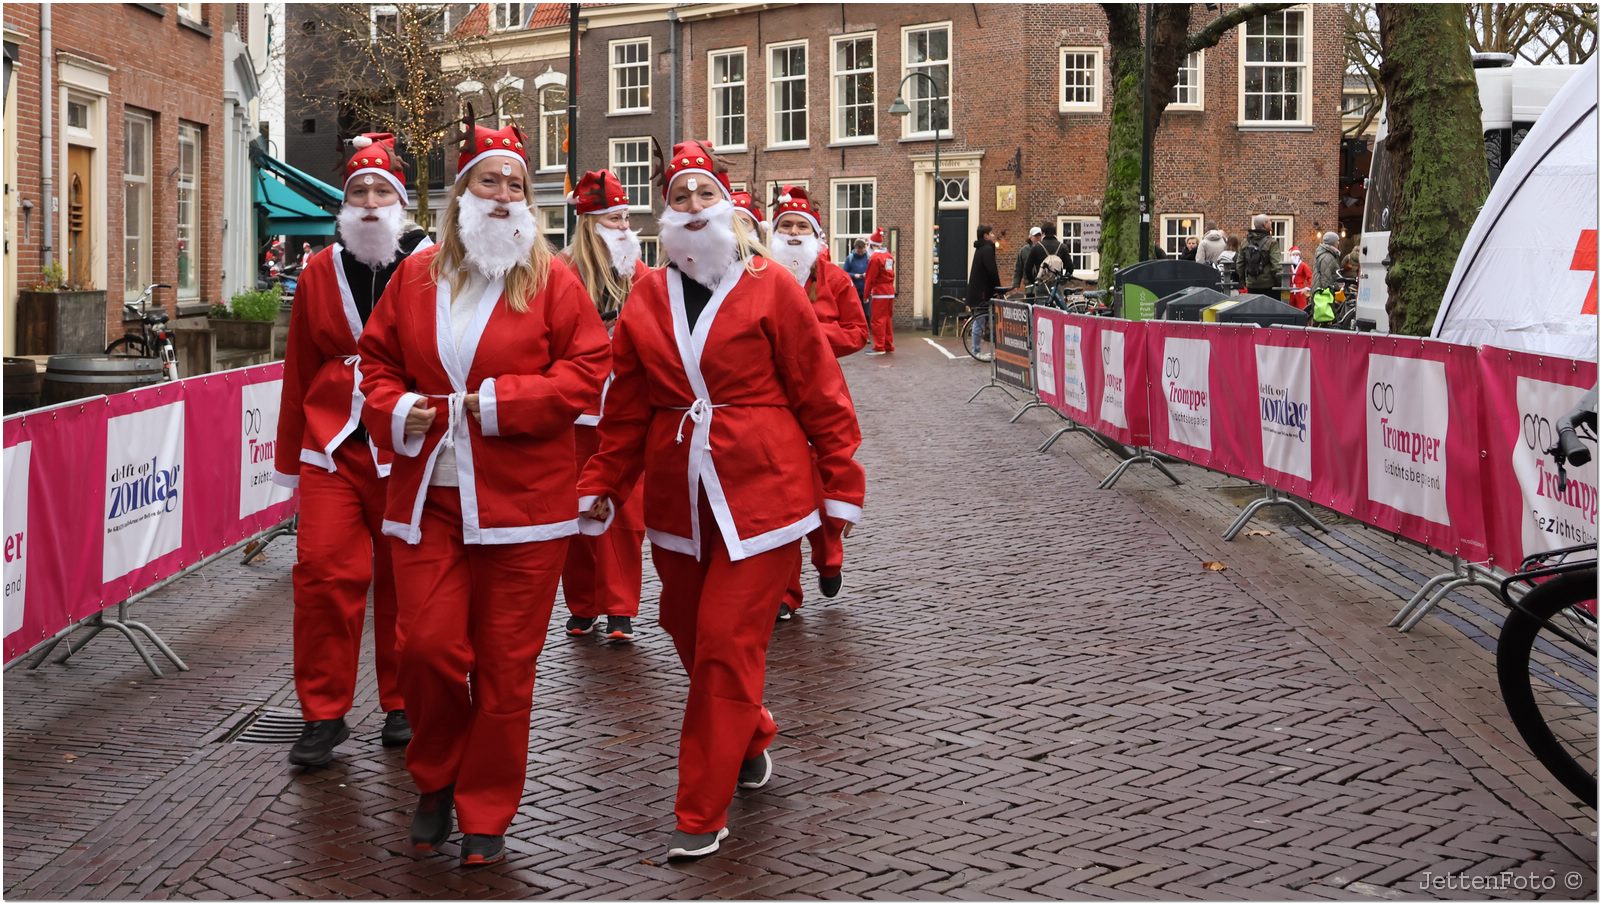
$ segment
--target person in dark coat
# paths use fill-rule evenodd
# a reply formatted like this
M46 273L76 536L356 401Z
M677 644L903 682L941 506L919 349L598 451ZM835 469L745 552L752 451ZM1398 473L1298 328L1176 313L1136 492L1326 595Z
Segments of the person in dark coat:
M986 224L978 226L972 263L967 284L966 303L974 311L988 310L990 298L1003 290L997 267L996 246L993 240L993 228ZM979 342L979 332L974 330L973 343Z

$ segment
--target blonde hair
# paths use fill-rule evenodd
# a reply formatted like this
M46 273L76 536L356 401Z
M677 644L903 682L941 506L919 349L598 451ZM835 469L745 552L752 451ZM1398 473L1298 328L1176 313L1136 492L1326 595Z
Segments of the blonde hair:
M760 239L746 218L735 215L732 222L738 256L745 261L745 270L753 275L760 272L766 268L765 258L771 257L770 251ZM761 259L761 263L757 266L757 259Z
M462 178L451 188L447 206L439 227L439 250L430 264L430 275L435 282L448 277L453 293L459 293L465 281L465 249L458 231L459 199L468 189L469 179ZM528 308L528 301L544 289L554 257L547 242L536 236L529 256L505 275L504 292L508 306L513 312L524 313ZM537 209L530 192L524 201L537 219Z
M631 288L632 276L621 276L613 266L609 249L598 232L597 216L580 213L575 240L562 253L575 267L598 312L604 314L620 309Z

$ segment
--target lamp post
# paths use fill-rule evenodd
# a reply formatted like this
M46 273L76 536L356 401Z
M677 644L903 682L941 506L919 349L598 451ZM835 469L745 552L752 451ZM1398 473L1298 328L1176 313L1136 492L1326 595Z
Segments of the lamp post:
M938 285L932 282L933 276L932 261L937 258L939 233L938 216L943 193L940 166L940 135L941 129L936 119L933 123L934 165L933 177L932 232L930 267L930 293L936 296L938 292ZM926 80L931 90L931 97L938 98L938 83L930 76L922 72L911 72L905 77L897 88L897 94L887 111L890 116L902 117L910 113L911 109L904 99L905 83L917 77Z

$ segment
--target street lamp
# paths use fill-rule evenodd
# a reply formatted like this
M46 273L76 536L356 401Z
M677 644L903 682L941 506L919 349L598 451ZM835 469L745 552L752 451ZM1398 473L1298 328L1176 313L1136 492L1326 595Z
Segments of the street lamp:
M933 124L934 157L932 218L933 226L930 247L933 255L930 259L930 280L933 275L931 264L932 260L937 257L938 237L938 214L943 194L940 166L940 135L941 129L935 117ZM904 86L910 79L919 78L926 80L931 91L930 96L936 99L939 93L937 82L928 74L921 72L912 72L903 78L897 89L897 94L887 111L890 116L902 117L910 113L911 109L904 99ZM933 283L930 290L932 294L937 295L938 285Z

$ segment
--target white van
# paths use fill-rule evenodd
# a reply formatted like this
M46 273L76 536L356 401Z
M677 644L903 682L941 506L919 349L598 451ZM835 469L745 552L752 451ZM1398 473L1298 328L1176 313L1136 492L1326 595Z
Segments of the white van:
M1534 122L1579 67L1571 65L1549 66L1513 66L1511 54L1485 53L1472 55L1481 106L1486 158L1491 186ZM1391 161L1386 149L1387 109L1380 113L1372 151L1372 160L1368 178L1360 250L1361 267L1355 326L1358 330L1388 332L1386 272L1390 263L1389 244L1394 187Z

